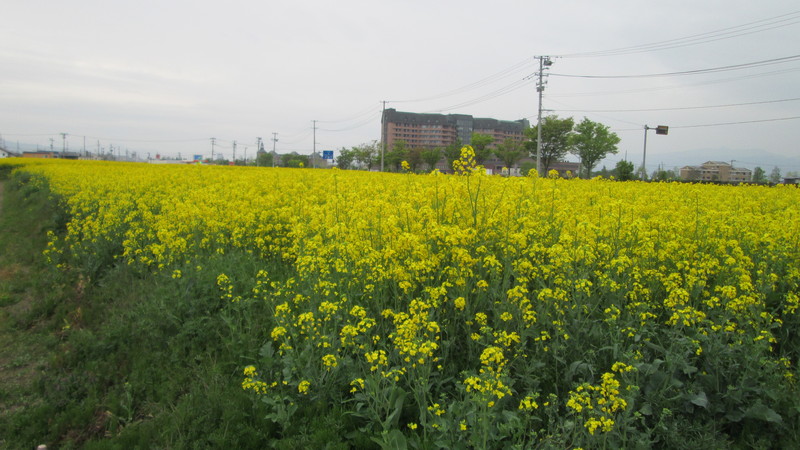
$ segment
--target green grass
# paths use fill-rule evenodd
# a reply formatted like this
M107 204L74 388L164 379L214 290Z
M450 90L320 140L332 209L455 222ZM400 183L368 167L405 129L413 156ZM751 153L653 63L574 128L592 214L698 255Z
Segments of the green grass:
M48 229L53 229L55 216L44 193L25 189L16 183L20 180L9 181L9 171L1 171L0 176L0 270L0 446L18 447L9 426L28 411L39 407L43 402L38 390L37 384L57 343L56 337L50 332L51 328L41 313L46 304L52 304L54 297L61 294L50 289L60 289L51 277L51 269L44 264L40 253L45 244L45 234ZM27 440L25 444L44 443L37 440ZM28 424L21 424L24 429Z

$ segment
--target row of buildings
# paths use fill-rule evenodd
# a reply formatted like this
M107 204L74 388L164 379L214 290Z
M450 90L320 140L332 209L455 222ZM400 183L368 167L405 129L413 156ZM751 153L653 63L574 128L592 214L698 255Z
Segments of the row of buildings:
M514 121L507 121L488 118L475 118L471 115L459 114L425 114L402 112L389 108L384 111L382 121L382 138L387 148L392 148L396 142L402 140L411 148L423 147L427 148L446 147L460 141L464 145L469 145L473 133L485 134L494 137L495 142L502 142L508 138L522 142L524 138L524 131L531 127L527 118Z
M409 148L428 148L447 147L459 142L463 145L470 145L473 132L494 137L494 144L489 145L490 149L508 138L522 143L525 139L524 131L530 127L530 122L526 119L510 121L487 118L478 118L464 114L443 114L403 112L390 108L384 111L382 118L382 141L387 149L392 149L397 141L404 141ZM505 165L498 159L492 157L483 164L486 169L494 173L500 173ZM565 173L569 170L576 172L578 163L563 163L570 167L554 168ZM438 170L447 171L452 170L444 159L437 165Z
M680 178L684 180L695 181L709 181L732 182L750 182L752 179L752 170L745 168L738 168L726 162L718 161L708 161L698 166L685 166L680 169Z

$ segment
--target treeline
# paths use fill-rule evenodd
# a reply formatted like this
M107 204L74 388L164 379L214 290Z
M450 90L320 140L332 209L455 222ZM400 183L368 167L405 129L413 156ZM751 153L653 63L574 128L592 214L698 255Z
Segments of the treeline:
M573 118L562 119L555 115L543 118L541 134L541 151L538 147L538 128L525 129L523 140L508 138L498 143L492 135L473 133L468 144L474 149L476 163L482 165L491 158L495 158L508 168L521 167L523 173L536 166L519 162L526 158L536 159L538 151L544 175L555 163L564 160L569 153L580 158L581 176L590 177L597 163L610 154L618 153L617 146L621 139L605 125L585 118L576 124ZM465 144L460 139L448 146L432 148L411 147L403 140L396 141L392 147L386 149L383 158L383 170L399 171L403 169L401 164L404 160L412 171L431 171L442 161L448 169L452 166L452 162L459 158L461 147ZM337 167L344 169L359 169L370 170L381 167L381 150L377 141L347 149L343 147L337 160Z

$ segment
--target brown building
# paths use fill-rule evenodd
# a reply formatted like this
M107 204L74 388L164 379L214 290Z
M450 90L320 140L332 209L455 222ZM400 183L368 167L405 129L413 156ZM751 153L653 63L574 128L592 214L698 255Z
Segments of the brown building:
M22 153L22 157L27 158L58 158L58 154L53 151L26 151Z
M393 107L385 110L382 120L382 137L388 152L396 142L402 140L411 148L429 148L446 147L460 140L463 145L470 145L472 132L491 135L495 138L495 143L502 143L507 137L520 141L524 140L524 130L531 126L527 118L515 121L504 121L488 118L474 118L470 115L456 114L422 114L396 111Z
M751 169L741 168L737 168L728 163L720 161L708 161L698 166L685 166L680 169L680 177L685 180L694 181L711 181L734 182L747 182L751 181L752 173Z

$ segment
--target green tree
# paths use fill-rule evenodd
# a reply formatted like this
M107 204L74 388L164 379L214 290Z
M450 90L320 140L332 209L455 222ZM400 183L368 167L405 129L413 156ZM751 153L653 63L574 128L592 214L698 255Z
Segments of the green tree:
M355 160L355 149L347 149L343 147L340 151L339 155L336 160L337 166L340 169L348 169L352 167Z
M259 152L256 159L256 165L263 167L271 167L273 164L273 154L264 152Z
M766 173L762 168L758 166L754 168L752 175L752 182L757 183L765 183L767 182L767 178Z
M415 172L419 169L423 161L422 154L425 149L417 147L418 148L412 148L408 150L406 160L410 167L411 167L411 171Z
M609 154L614 154L618 153L617 145L621 139L614 133L609 130L608 126L584 118L575 128L575 133L570 138L571 152L581 159L581 165L585 170L587 179L591 177L591 172L597 163Z
M628 181L634 179L634 164L629 161L622 160L617 163L614 170L615 174L617 180L622 181Z
M506 138L502 143L498 145L494 152L509 170L525 155L526 151L522 143L512 138Z
M674 180L679 178L673 170L665 170L660 168L652 172L651 179L655 181L669 181Z
M395 171L399 171L401 162L408 158L408 150L406 142L403 140L397 140L393 145L392 149L386 153L385 158L385 163L390 169Z
M781 174L780 170L776 165L771 172L769 177L769 181L776 184L780 182L781 180Z
M351 149L354 153L354 158L359 164L363 166L369 171L379 157L379 150L376 140L371 143L364 143Z
M288 167L309 167L309 156L305 155L301 155L295 152L290 153L281 155L281 161L283 166Z
M447 165L447 169L452 169L452 165L454 161L460 158L460 151L462 147L462 143L461 139L456 139L456 141L446 147L443 152Z
M491 156L493 152L492 149L488 148L494 141L494 137L490 135L473 132L471 136L471 142L470 144L473 148L475 152L475 159L478 164L483 164L483 162Z
M428 165L428 170L432 171L441 158L442 154L442 148L434 148L432 149L426 149L422 151L421 156L422 160Z
M564 119L559 119L557 115L550 115L542 119L542 138L541 161L543 174L546 174L552 163L562 160L571 149L570 137L573 133L574 125L574 119L571 117ZM525 134L529 141L525 144L531 156L535 159L537 153L538 131L536 127L525 130Z

